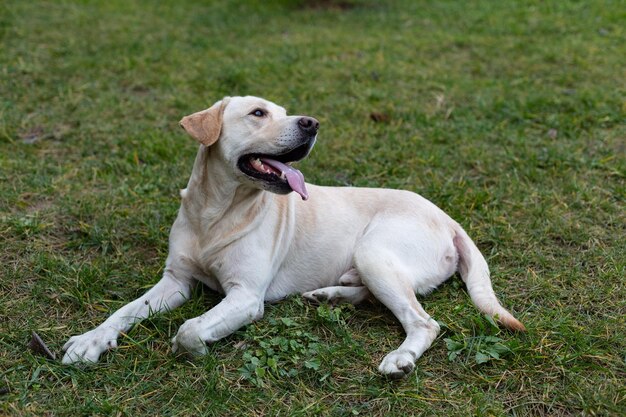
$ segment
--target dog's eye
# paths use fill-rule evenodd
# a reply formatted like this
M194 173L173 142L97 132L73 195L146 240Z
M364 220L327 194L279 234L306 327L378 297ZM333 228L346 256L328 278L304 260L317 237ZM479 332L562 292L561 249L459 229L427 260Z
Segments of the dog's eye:
M254 115L256 117L263 117L267 114L264 110L260 109L256 109L250 113L250 115Z

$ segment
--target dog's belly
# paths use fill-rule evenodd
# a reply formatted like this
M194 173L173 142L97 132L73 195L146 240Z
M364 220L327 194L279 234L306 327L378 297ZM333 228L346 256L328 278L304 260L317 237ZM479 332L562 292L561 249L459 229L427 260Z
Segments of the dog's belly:
M265 299L270 302L279 300L293 294L297 294L329 286L339 285L339 278L346 272L351 269L352 255L347 253L342 256L336 256L336 258L321 260L317 263L313 264L312 260L301 261L299 266L295 262L291 262L280 270L275 276L266 293Z
M290 244L290 249L267 290L266 300L274 301L292 294L302 293L325 287L339 285L339 278L354 266L354 254L357 247L362 244L362 238L372 227L383 230L401 220L407 226L392 232L391 240L402 248L414 247L416 252L406 254L415 271L413 286L416 292L426 294L456 271L456 252L452 244L453 234L448 225L451 219L431 202L416 194L404 191L383 189L341 188L309 186L311 198L307 202L297 202L297 230Z

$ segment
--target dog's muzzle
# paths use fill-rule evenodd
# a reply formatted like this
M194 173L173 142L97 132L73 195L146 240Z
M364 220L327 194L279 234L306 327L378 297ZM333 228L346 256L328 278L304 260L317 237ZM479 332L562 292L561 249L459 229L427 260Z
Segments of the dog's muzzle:
M306 157L310 152L315 143L319 124L317 120L311 117L302 117L296 122L304 140L296 147L277 154L264 154L258 153L246 154L239 159L238 166L243 173L255 180L263 183L262 188L274 193L285 194L294 191L300 195L303 200L309 199L306 188L303 174L289 164L298 161Z

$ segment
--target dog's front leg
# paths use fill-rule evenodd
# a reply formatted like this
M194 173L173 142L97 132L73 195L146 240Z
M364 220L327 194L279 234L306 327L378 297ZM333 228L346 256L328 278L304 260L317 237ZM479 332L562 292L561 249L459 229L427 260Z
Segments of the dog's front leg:
M231 334L243 326L262 317L264 311L263 296L256 291L237 286L229 291L224 299L216 306L201 316L186 321L180 328L176 336L172 339L173 351L183 349L194 355L204 355L207 351L207 344L218 340Z
M173 309L181 305L189 298L193 282L193 278L178 279L167 268L163 277L157 284L141 297L119 309L98 327L81 335L71 337L62 349L66 352L61 362L68 364L79 362L96 363L102 353L117 346L117 339L120 333L126 332L137 322L147 317L151 314Z

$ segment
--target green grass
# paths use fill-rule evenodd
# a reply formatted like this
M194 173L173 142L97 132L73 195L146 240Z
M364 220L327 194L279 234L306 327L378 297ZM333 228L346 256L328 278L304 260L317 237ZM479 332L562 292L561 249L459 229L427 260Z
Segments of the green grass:
M626 3L622 1L432 1L291 1L254 2L8 1L0 3L0 414L15 415L459 415L626 415L626 217L625 213L626 129ZM317 116L322 125L316 150L299 165L310 183L413 189L433 201L464 225L489 260L497 294L529 328L525 335L498 331L473 307L457 276L420 302L442 325L443 332L406 380L390 383L375 371L380 359L401 342L404 332L382 305L317 309L296 297L266 307L265 318L212 345L209 356L193 362L171 353L170 340L184 320L203 313L220 299L201 287L192 301L176 311L148 319L120 339L120 348L93 368L68 367L32 354L26 346L34 329L56 353L70 336L90 329L159 280L166 255L168 232L178 208L178 189L185 187L197 146L176 125L182 116L207 107L223 95L263 95L295 113Z

